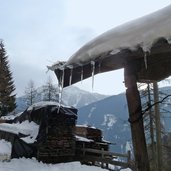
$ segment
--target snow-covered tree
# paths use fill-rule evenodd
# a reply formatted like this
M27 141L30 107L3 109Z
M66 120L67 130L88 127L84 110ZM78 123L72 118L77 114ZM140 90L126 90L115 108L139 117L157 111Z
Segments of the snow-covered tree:
M34 80L30 80L28 83L27 87L25 89L25 94L27 106L29 106L36 102L37 91L35 87L35 85L33 81Z
M16 96L14 92L15 90L15 88L12 76L12 71L11 73L10 68L8 60L8 56L7 56L5 48L2 39L0 42L0 115L6 115L8 113L13 111L16 107L16 105L15 100L16 100L15 96Z

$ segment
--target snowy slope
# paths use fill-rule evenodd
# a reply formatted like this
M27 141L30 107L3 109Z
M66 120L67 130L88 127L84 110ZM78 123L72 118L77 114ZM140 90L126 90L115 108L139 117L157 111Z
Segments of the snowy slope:
M95 102L86 106L82 107L78 110L78 124L85 124L89 125L94 126L102 130L103 130L103 134L104 138L105 139L115 144L115 145L110 146L112 151L125 153L126 151L126 142L131 140L131 134L129 125L128 120L128 114L126 98L124 93L121 94L112 96L111 96L100 101Z
M88 92L80 89L74 86L70 86L65 88L64 87L63 94L63 100L64 104L71 106L77 107L77 108L87 105L96 101L102 100L103 99L109 96L105 95L103 95L96 93Z
M78 113L78 119L77 123L80 124L85 124L97 127L103 131L104 138L109 141L115 143L115 145L111 146L113 151L122 152L126 152L128 149L128 144L129 144L131 140L131 136L130 125L128 121L129 113L128 115L127 103L125 95L125 93L122 93L117 95L111 96L102 100L95 102L83 107L79 108ZM161 118L163 126L166 132L170 132L171 130L171 97L166 99L164 103L160 105L161 109ZM159 90L163 96L160 95L161 99L167 95L171 94L171 87L164 87L159 89Z

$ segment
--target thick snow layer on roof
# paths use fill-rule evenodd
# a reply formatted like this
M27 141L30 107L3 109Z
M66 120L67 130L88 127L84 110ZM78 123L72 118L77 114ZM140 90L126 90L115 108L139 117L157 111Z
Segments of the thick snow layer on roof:
M38 134L39 129L39 125L38 125L32 121L33 122L30 122L27 120L21 123L16 123L12 124L4 123L0 124L0 130L7 131L5 132L10 132L16 134L23 133L21 134L27 135L27 137L21 138L23 140L28 143L32 143L35 142L36 138Z
M55 102L50 102L52 101L48 102L50 101L43 101L41 102L35 103L28 108L27 110L33 110L33 108L35 108L44 107L49 105L54 106L59 106L59 103Z
M94 61L101 57L100 56L100 55L105 53L109 53L109 52L114 54L118 53L121 49L134 49L138 46L140 46L145 50L143 51L148 51L153 43L153 42L159 38L163 37L169 40L170 40L171 36L171 5L168 6L158 11L146 16L117 27L106 32L91 41L85 45L69 58L69 59L62 67L56 64L56 68L63 68L80 65L83 65L90 62L90 61ZM54 69L54 65L53 68L51 69Z
M44 101L36 103L35 103L28 108L27 110L30 111L28 110L33 110L33 108L39 108L49 106L56 106L69 107L69 106L62 105L57 102L49 101Z

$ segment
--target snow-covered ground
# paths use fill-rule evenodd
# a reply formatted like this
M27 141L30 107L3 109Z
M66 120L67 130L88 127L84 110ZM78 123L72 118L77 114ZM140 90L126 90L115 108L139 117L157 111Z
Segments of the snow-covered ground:
M45 164L41 162L39 162L35 159L29 159L22 158L18 159L13 159L9 162L0 162L0 171L35 171L107 171L106 169L102 169L98 167L92 166L81 165L79 162L64 163L56 164ZM125 169L121 171L130 171L129 169Z
M18 159L13 159L9 162L0 162L0 171L35 171L72 171L87 171L89 170L94 171L98 171L102 170L101 168L93 166L90 166L82 165L78 162L65 163L55 164L44 164L41 162L39 162L35 159L29 159L22 158ZM105 171L104 168L103 171Z

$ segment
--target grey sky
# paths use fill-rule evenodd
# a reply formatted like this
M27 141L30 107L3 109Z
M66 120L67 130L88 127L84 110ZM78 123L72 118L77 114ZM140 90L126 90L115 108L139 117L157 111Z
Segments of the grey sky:
M127 1L123 0L118 1L116 0L51 0L17 0L13 1L9 0L0 0L0 21L1 25L0 34L0 38L4 40L9 57L10 64L12 69L17 93L19 95L23 94L25 87L31 78L35 83L38 86L46 82L48 75L51 75L56 83L58 83L53 73L50 71L47 73L46 65L50 65L59 60L66 60L78 49L87 42L96 36L116 26L136 18L143 16L170 4L170 0L142 0L144 1L131 0ZM124 89L122 71L118 71L100 75L95 77L95 84L94 91L104 94L115 94L125 90ZM91 90L91 79L89 79L80 84L76 85L87 90Z

